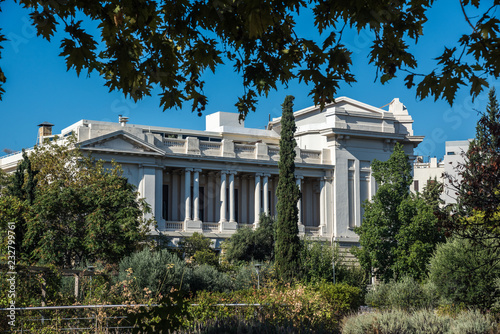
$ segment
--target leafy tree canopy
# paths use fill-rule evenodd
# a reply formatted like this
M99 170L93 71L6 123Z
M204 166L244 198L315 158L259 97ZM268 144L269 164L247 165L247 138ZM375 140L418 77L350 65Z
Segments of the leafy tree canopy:
M470 144L468 150L464 155L464 162L457 165L458 179L448 174L447 178L451 188L456 191L457 203L448 205L445 209L440 211L440 221L449 232L471 240L477 243L482 243L490 247L494 246L500 248L500 108L496 97L496 93L493 88L489 93L489 100L486 111L481 117L476 128L476 137Z
M361 248L354 251L362 266L367 270L374 270L374 274L379 278L386 281L404 276L410 276L419 280L425 277L427 270L427 264L434 250L437 243L444 241L443 233L437 229L437 219L434 215L440 193L434 187L442 188L438 185L434 186L433 181L425 188L423 196L410 194L409 187L412 181L411 166L401 144L397 143L391 156L385 163L375 160L372 164L372 172L379 186L377 191L372 200L364 203L364 215L362 225L355 230L359 236Z
M0 216L7 216L1 222L16 221L16 243L22 244L21 258L28 263L41 264L51 264L60 267L73 268L89 262L102 261L106 263L116 263L124 256L136 249L144 239L152 221L143 219L148 210L147 203L138 199L134 187L121 176L121 170L118 165L113 163L111 168L106 168L103 162L94 160L73 147L74 137L65 144L49 143L35 147L28 157L25 153L24 158L11 178L12 182L6 194L0 198Z
M160 105L164 108L181 107L184 102L190 102L193 110L201 114L207 103L202 75L206 71L216 72L216 67L224 63L231 64L243 79L244 94L237 99L236 105L242 118L255 107L258 97L276 89L278 83L286 84L292 80L298 80L310 84L314 103L323 105L332 101L341 82L351 83L355 81L350 49L342 42L343 31L350 28L360 33L364 29L374 33L368 61L376 67L378 80L383 83L404 72L407 88L416 87L416 95L420 98L432 96L446 99L451 105L460 86L470 87L470 93L475 98L487 85L487 77L498 78L500 73L499 20L494 15L500 2L481 4L480 0L459 2L470 31L448 45L443 45L443 53L435 59L435 68L429 73L418 73L418 62L410 48L423 33L428 11L433 5L433 0L377 1L356 2L331 0L296 0L281 2L254 0L176 1L132 0L127 1L39 0L18 0L19 4L32 10L30 17L38 35L50 41L57 31L65 35L60 42L61 54L66 60L67 68L76 70L77 74L95 72L104 78L110 90L119 90L136 101L150 94L155 85L162 89ZM321 36L315 41L301 35L296 27L300 11L312 10L314 17L312 25ZM97 31L87 28L90 21L97 25ZM0 68L0 85L7 80ZM7 41L0 31L0 43Z
M496 289L495 281L500 275L500 264L498 260L500 256L499 249L492 247L485 247L474 243L466 239L454 238L445 243L438 246L435 253L430 262L430 271L429 278L436 285L437 291L441 297L450 304L461 305L465 305L469 307L477 307L484 310L489 309L500 294L500 290Z

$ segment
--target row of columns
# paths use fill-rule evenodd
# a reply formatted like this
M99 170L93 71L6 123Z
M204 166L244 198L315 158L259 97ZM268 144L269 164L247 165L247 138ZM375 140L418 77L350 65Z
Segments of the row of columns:
M199 175L201 169L186 168L185 171L184 199L185 203L185 216L184 220L190 220L199 221L199 186L200 188ZM236 223L235 211L235 177L236 171L221 171L220 174L220 222L228 222L226 214L227 210L227 203L229 206L229 223ZM255 178L254 207L255 218L254 223L258 224L262 199L263 212L269 215L269 180L270 174L256 173ZM193 217L191 217L191 179L193 181ZM227 201L227 183L229 183L229 203ZM261 199L261 187L263 195ZM191 172L194 175L191 178ZM261 184L262 177L262 186Z
M201 169L185 168L185 175L184 196L185 206L185 210L184 221L200 221L199 212L200 199L199 201L200 177ZM235 179L236 171L220 171L220 223L236 223L235 211ZM262 205L264 214L269 214L269 180L270 174L260 173L255 173L254 201L254 226L258 226ZM327 214L325 178L320 178L320 226L326 224L326 216ZM302 227L302 201L300 198L297 204L298 210L298 222ZM302 186L303 176L296 176L296 183L300 191L302 191ZM193 211L193 215L191 218L191 179L193 184ZM229 217L226 214L228 204L229 204ZM229 188L229 196L227 194L227 188ZM229 198L229 203L227 203L228 196Z

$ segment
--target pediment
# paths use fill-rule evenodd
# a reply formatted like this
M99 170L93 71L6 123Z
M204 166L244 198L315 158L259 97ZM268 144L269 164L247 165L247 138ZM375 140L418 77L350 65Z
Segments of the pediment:
M118 131L81 142L80 145L80 149L85 150L116 153L163 156L166 152L151 144L139 138L124 131Z
M386 118L390 119L394 117L394 115L387 111L347 97L340 97L335 98L335 102L327 105L322 111L319 106L320 105L313 106L294 112L294 116L297 123L326 123L325 114L330 113L352 115L377 119ZM281 117L275 118L270 122L271 127L278 126L281 120Z
M340 97L335 99L335 103L329 105L324 109L328 110L334 108L341 108L348 112L366 113L373 115L380 115L388 113L387 111L367 104L347 97Z

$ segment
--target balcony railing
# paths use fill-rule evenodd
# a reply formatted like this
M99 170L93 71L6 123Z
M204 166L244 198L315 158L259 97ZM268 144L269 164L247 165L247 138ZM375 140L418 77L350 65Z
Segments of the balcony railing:
M320 227L305 226L305 234L311 236L320 236Z
M224 140L221 142L201 141L194 137L189 137L185 139L171 138L166 138L163 140L164 148L167 153L183 154L218 157L225 157L243 159L249 159L275 161L279 161L279 147L275 145L268 145L265 143L235 143L231 140ZM329 163L329 154L324 155L325 153L319 150L302 150L297 148L296 162L312 163L316 164Z
M183 222L176 222L169 221L165 222L165 230L168 231L182 231L183 229Z
M203 223L202 226L204 232L218 232L219 230L219 223Z

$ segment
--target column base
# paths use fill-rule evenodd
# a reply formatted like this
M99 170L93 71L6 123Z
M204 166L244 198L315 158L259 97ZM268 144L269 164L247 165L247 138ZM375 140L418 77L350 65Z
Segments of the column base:
M327 225L322 225L320 226L319 227L319 232L320 236L326 236L326 231L327 233L326 226Z
M184 231L189 232L197 232L201 233L203 232L203 228L202 221L198 220L197 221L193 220L185 220L184 223Z
M304 236L305 234L305 226L303 224L299 223L298 226L299 235Z
M221 220L220 225L221 232L228 231L236 231L237 229L237 223L235 222L222 221Z

